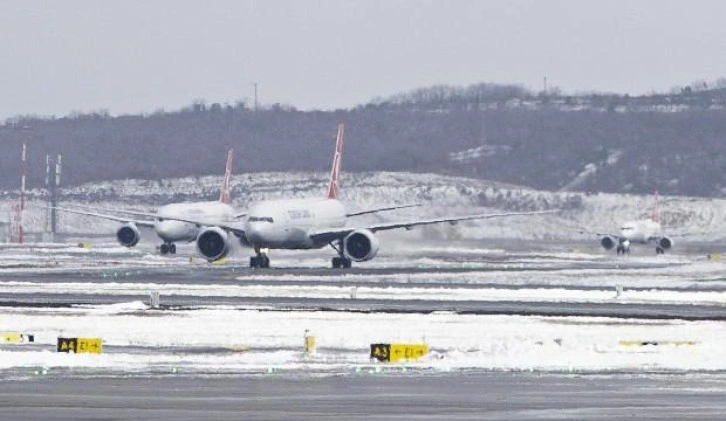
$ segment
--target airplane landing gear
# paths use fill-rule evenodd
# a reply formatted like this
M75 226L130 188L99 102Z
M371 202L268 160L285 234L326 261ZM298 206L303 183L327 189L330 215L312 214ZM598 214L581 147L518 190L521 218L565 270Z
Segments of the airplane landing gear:
M625 246L620 245L616 247L616 252L619 256L621 254L623 255L628 254L630 253L630 249L625 247Z
M270 268L270 260L268 256L260 251L260 249L255 247L256 256L250 257L250 268Z
M159 250L160 250L160 254L164 255L167 254L176 254L176 245L173 243L163 243L162 245L161 243Z
M269 268L270 262L269 258L268 256L264 254L260 254L259 256L254 256L250 257L250 268Z
M332 268L336 269L338 268L342 268L346 269L351 268L352 264L352 260L342 257L333 257L332 260Z
M658 246L657 246L655 250L656 250L656 254L658 255L659 254L664 254L665 250L662 247Z
M343 239L339 240L337 245L330 243L331 247L338 252L338 257L332 258L332 268L335 269L341 268L342 269L349 269L352 265L352 261L344 256L343 249L344 245L343 244Z

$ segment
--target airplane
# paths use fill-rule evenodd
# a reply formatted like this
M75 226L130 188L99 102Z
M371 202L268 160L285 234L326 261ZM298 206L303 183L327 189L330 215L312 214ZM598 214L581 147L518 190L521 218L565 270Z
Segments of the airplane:
M375 232L402 228L408 230L417 226L445 223L455 224L461 221L487 219L512 216L551 213L557 211L539 211L468 215L354 226L347 225L347 220L351 217L410 206L393 207L374 209L349 214L342 202L338 199L340 191L340 171L343 147L344 125L339 124L334 155L326 195L320 198L284 199L262 201L252 204L243 220L231 223L217 223L199 218L183 218L179 221L198 224L200 230L196 242L198 250L210 263L226 257L236 242L254 249L255 255L250 258L250 268L269 268L271 262L265 250L274 249L319 249L329 245L338 253L332 260L332 268L350 268L353 262L362 262L374 259L380 247Z
M233 158L233 149L228 150L225 172L219 199L218 201L190 202L171 203L158 208L155 213L121 209L108 209L84 206L79 206L71 208L61 207L55 207L60 211L106 219L123 223L116 232L117 239L120 244L129 248L137 245L140 239L139 227L145 227L152 228L163 242L159 248L161 254L176 254L176 242L192 242L197 239L200 229L197 224L183 222L175 218L200 218L221 223L230 222L243 217L244 213L238 213L230 204L230 195L229 191ZM118 214L129 215L125 217Z
M615 247L617 255L624 254L629 254L631 245L635 243L640 244L655 244L655 248L656 254L664 254L666 250L671 249L674 243L671 237L664 235L662 226L659 221L658 204L658 194L656 191L653 212L651 218L625 222L621 227L619 234L595 234L601 237L600 244L606 250L611 250Z

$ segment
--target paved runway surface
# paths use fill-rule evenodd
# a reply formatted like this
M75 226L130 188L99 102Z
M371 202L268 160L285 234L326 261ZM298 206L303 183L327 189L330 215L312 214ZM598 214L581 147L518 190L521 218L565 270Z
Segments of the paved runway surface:
M447 288L485 289L490 288L515 290L523 288L597 290L612 288L611 285L587 284L588 269L607 281L609 274L628 277L628 272L643 270L666 273L682 263L643 262L639 260L562 262L544 254L532 256L513 254L508 257L496 256L485 262L493 267L399 267L341 270L322 268L283 268L264 270L252 270L240 265L214 266L180 266L145 267L133 261L124 267L99 269L89 268L51 272L36 271L14 272L1 276L1 280L44 285L43 290L24 293L13 287L0 292L0 307L61 307L79 304L110 304L134 300L147 302L149 290L160 288L165 308L181 309L202 306L230 305L245 308L263 307L280 310L308 310L403 313L425 313L437 311L450 311L465 314L484 314L562 316L586 316L653 319L726 320L726 315L721 304L698 304L686 306L666 303L633 304L614 301L595 303L582 302L492 301L401 300L298 297L294 296L277 296L265 297L244 295L222 296L200 294L196 291L165 294L164 285L230 285L250 287L282 286L308 288L312 286L351 288L370 286L382 289L389 287L426 289ZM662 291L724 291L726 282L709 278L708 282L691 282L671 288L666 284L657 288ZM582 279L582 285L566 283L557 280L544 283L537 280L537 273L564 273L574 269L579 274L567 278ZM94 287L105 284L129 284L139 293L118 295ZM83 293L68 292L54 285L65 283L89 284ZM647 290L654 287L645 280L642 286L630 286L628 290ZM500 268L497 263L506 262L510 264L521 260L529 262ZM501 278L487 279L487 272L504 273ZM527 278L521 281L512 281L525 272ZM433 256L444 259L451 256Z
M46 379L17 382L0 382L0 417L4 420L26 419L41 420L232 420L253 419L276 420L369 420L373 419L424 420L619 420L722 420L726 411L726 374L569 375L495 372L420 376L415 375L305 378L278 376L246 378L199 378L177 377L137 378Z
M176 310L191 309L203 306L232 305L239 309L264 307L268 311L308 310L345 312L412 313L452 312L460 314L495 315L609 317L617 318L703 320L726 320L726 312L721 304L711 305L641 304L605 303L578 303L499 301L439 301L435 300L417 301L397 301L362 299L326 299L281 297L277 298L237 297L164 296L162 309L172 309ZM127 300L148 301L148 294L118 296L99 294L78 296L70 295L60 296L37 293L33 294L0 294L0 306L15 307L64 307L82 304L86 305L113 304Z

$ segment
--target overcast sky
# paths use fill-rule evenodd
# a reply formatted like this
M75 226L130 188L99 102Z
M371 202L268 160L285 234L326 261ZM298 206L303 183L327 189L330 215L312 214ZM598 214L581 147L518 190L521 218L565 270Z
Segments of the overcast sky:
M213 0L71 1L0 0L0 118L23 114L56 115L105 109L114 115L179 109L197 99L225 104L253 97L253 82L258 82L260 102L289 104L302 109L328 109L353 106L383 96L434 84L465 85L478 82L514 83L541 90L545 74L549 83L570 92L599 90L634 94L661 91L698 80L710 81L726 76L726 1L565 0L491 1L480 0L398 1Z

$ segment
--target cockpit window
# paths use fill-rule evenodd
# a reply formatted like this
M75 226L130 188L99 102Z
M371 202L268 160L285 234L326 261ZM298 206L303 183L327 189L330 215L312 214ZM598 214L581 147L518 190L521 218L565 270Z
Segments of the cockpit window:
M264 222L273 223L274 221L272 217L257 217L251 216L248 218L248 222Z

